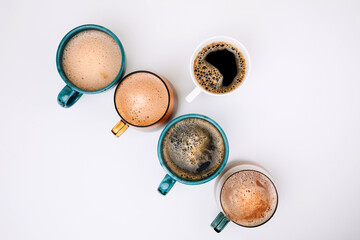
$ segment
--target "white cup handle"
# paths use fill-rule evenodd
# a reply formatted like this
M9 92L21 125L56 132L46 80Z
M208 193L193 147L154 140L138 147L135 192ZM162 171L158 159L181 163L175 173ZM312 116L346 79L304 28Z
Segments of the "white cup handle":
M191 103L202 91L199 87L195 87L186 97L186 101L189 103Z

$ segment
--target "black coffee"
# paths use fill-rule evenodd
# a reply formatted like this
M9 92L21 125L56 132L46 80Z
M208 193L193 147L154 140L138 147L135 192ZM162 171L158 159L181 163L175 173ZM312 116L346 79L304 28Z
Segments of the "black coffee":
M220 166L224 159L225 151L225 145L221 134L217 128L208 121L198 118L189 118L180 121L175 124L169 129L164 138L162 144L162 153L164 161L173 173L183 179L188 180L198 180L206 178L213 174Z
M246 68L246 64L244 56L237 48L230 44L225 42L215 42L204 47L197 55L194 62L194 74L197 81L204 89L210 92L220 94L230 92L240 85L245 76Z

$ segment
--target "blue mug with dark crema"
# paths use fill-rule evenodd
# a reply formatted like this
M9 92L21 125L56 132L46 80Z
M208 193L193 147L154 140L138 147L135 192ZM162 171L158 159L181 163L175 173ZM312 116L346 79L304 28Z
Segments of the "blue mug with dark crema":
M60 43L57 51L56 60L57 68L59 73L66 85L61 91L58 96L58 103L63 107L67 108L72 106L84 94L94 94L106 91L118 83L125 70L125 56L124 49L119 39L108 29L101 26L89 24L77 27L66 34Z
M173 120L165 127L160 136L158 143L158 157L161 165L167 173L157 189L161 194L166 195L177 181L184 184L193 185L203 184L215 178L224 168L227 162L229 151L229 145L225 133L215 121L205 116L197 114L188 114L179 117Z

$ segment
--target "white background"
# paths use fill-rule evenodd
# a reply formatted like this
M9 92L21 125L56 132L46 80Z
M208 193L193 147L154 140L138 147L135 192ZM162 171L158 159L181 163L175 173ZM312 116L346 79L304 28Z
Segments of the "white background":
M0 166L0 240L141 239L359 239L360 187L360 3L355 1L189 1L118 1L18 1L0 0L0 79L1 83ZM118 140L110 131L119 119L113 105L113 89L102 94L83 96L75 106L69 109L62 108L56 103L57 94L65 84L56 71L55 56L58 45L64 35L73 28L84 23L100 24L112 30L124 44L127 60L127 73L135 70L146 69L163 75L172 82L179 96L179 106L176 116L188 113L200 113L211 117L221 125L228 136L230 147L229 161L240 160L253 161L265 167L273 176L277 184L280 196L279 208L272 220L259 228L247 229L231 223L219 235L208 226L219 211L213 195L214 181L198 186L188 186L177 183L166 197L159 195L156 189L165 174L157 159L156 147L161 128L148 133L130 127ZM189 60L194 49L204 39L219 34L233 36L248 48L252 61L252 72L247 80L235 94L220 99L202 94L191 105L185 102L185 96L194 88L188 70Z

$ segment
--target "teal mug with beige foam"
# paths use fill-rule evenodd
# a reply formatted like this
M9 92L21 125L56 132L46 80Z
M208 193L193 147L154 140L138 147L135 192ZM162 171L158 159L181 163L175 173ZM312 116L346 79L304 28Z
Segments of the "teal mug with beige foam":
M58 72L66 85L61 91L58 96L58 103L63 107L68 108L75 104L83 94L94 94L106 91L119 82L125 70L125 54L124 49L120 41L115 34L108 29L99 25L87 24L75 28L65 35L59 45L56 56L56 63Z

